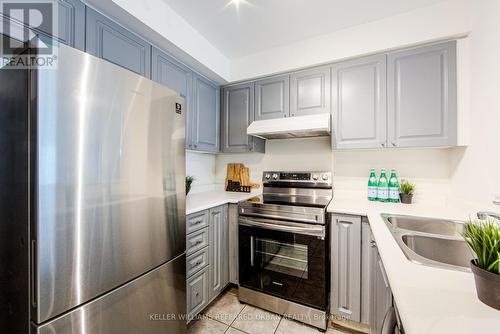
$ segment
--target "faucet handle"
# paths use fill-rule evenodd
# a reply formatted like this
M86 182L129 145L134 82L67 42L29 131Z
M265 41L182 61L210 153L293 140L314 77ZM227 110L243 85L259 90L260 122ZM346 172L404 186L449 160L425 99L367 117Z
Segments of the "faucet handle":
M500 220L500 214L495 213L490 211L480 211L476 213L478 214L477 215L478 219L483 220L487 219L489 217L496 218L494 219Z

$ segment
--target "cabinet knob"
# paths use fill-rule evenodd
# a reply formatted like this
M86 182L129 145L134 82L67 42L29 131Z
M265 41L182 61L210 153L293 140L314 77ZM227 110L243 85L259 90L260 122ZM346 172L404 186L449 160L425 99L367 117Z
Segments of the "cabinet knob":
M393 147L396 147L398 145L394 142L391 143Z
M194 148L198 148L197 147L196 143L194 146L193 144Z
M381 145L380 143L381 147L385 147L385 143L381 143Z

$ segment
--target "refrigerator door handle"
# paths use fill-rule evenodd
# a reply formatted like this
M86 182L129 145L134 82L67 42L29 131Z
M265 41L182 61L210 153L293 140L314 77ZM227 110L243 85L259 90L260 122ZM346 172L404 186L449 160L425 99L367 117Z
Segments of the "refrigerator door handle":
M30 294L31 304L33 308L37 308L36 295L36 263L36 240L31 240L30 265Z

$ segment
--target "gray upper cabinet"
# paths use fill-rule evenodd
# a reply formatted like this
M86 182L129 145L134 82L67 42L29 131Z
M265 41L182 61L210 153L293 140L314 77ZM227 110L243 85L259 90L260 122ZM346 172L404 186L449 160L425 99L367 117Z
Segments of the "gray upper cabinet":
M188 103L191 96L192 84L192 74L191 70L157 48L153 47L152 50L152 70L151 79L161 84L171 88L179 92L186 100Z
M85 50L85 6L80 0L58 0L58 30L54 37L64 44L68 45L81 50Z
M33 32L42 34L55 39L62 43L81 50L85 50L85 6L80 0L57 0L57 27L54 32L51 27L44 27L43 23L40 27L33 27ZM15 34L11 37L17 38Z
M361 217L353 216L333 215L332 223L331 268L332 273L331 286L331 311L334 315L346 318L353 321L360 322L361 302Z
M191 108L188 116L192 149L211 152L218 152L220 147L219 143L220 137L220 92L219 87L207 80L199 76L195 75L193 81L193 108Z
M386 55L376 55L335 64L332 69L332 87L333 115L332 147L336 149L363 148L377 148L386 147Z
M246 152L251 151L264 152L265 148L264 140L247 135L247 128L254 119L254 82L225 87L223 90L222 122L222 152Z
M151 73L151 45L140 37L134 34L97 12L87 7L86 24L86 52L109 61L144 76L149 78Z
M457 98L456 65L456 41L396 52L388 54L388 141L391 146L402 147L451 146L457 144Z
M330 113L331 94L330 85L331 80L330 77L331 67L327 67L315 68L295 73L292 74L290 80L290 116L297 116L322 113Z
M153 47L152 50L152 68L151 79L161 84L171 88L179 92L184 97L186 102L185 106L187 114L186 121L186 148L192 148L190 127L192 116L191 107L192 101L192 91L193 85L192 80L193 76L191 70L157 48Z
M255 82L255 120L260 120L281 118L289 116L289 83L290 77L287 75L283 76L278 76L262 80Z

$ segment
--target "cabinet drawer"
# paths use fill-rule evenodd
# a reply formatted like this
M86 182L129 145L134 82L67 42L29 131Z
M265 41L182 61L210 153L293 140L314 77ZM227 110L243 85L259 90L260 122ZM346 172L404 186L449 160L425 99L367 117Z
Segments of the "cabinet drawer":
M207 247L187 257L186 264L186 275L188 278L190 277L201 269L205 267L209 262L209 247Z
M209 267L206 268L187 280L187 311L190 319L201 311L208 303L208 271Z
M209 234L208 227L195 232L194 232L190 234L186 237L186 249L187 247L186 254L188 255L192 254L208 246L209 242Z
M192 214L187 217L186 232L188 234L195 231L199 230L208 226L209 217L209 213L208 210L207 210Z

